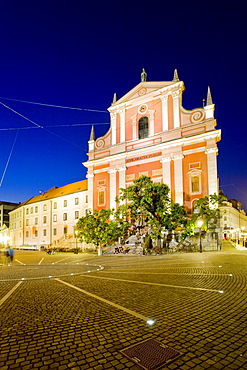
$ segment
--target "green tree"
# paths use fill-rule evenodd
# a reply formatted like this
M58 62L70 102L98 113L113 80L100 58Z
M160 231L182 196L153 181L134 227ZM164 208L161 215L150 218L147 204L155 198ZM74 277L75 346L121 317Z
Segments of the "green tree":
M218 226L220 217L220 213L219 206L222 205L222 201L224 200L224 196L215 194L213 194L199 199L195 202L194 209L190 219L188 221L186 229L182 233L182 238L185 240L186 236L193 235L196 228L198 230L198 221L200 220L202 223L201 229L205 231L209 229L214 229Z
M129 212L129 217L136 220L137 223L141 224L144 219L151 229L151 233L153 237L160 238L161 234L162 228L166 228L170 230L176 229L176 227L186 223L187 217L187 213L184 208L184 207L172 201L169 195L170 191L169 187L165 184L158 183L154 183L150 177L146 176L142 176L134 181L132 185L128 186L126 189L120 188L120 196L117 202L125 200L127 204L126 206Z
M99 210L95 210L93 211L89 210L87 215L79 219L77 223L78 236L80 239L82 241L96 245L98 249L103 247L107 244L111 244L119 238L123 236L127 227L127 221L119 222L120 219L123 219L123 211L120 209L117 213L113 210L107 209L108 210L103 209Z

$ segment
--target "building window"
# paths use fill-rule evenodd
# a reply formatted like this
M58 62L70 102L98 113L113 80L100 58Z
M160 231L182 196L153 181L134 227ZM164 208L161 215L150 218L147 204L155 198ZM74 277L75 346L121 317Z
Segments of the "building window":
M191 187L192 193L198 193L200 190L200 185L199 176L195 176L191 177Z
M29 235L29 231L26 231L26 236L28 239Z
M43 232L43 236L46 236L46 229L44 229Z
M54 214L53 217L53 222L57 222L57 214Z
M57 209L57 202L54 202L54 209Z
M35 206L35 213L38 213L38 206Z
M36 216L35 221L35 225L39 224L38 223L38 218Z
M138 125L139 139L145 138L148 137L148 117L144 116L139 119Z
M88 203L88 195L86 195L85 200L86 203Z
M31 207L30 212L32 215L33 211L33 207Z
M78 205L79 203L79 198L77 198L79 197L75 198L75 205Z
M26 226L29 226L29 219L26 219Z
M98 195L98 205L101 206L105 205L105 190L99 190Z
M29 209L27 207L26 211L26 214L29 214Z
M64 213L63 216L63 220L66 221L67 221L67 213Z
M35 230L35 237L38 237L38 230Z
M43 223L46 223L47 221L47 217L45 216L43 216Z
M53 235L57 235L57 229L55 227L53 230Z
M79 219L79 211L75 211L75 219Z
M190 193L193 194L200 194L201 192L201 171L199 170L194 170L189 173L190 181Z
M67 200L64 200L64 207L67 207Z
M43 206L43 210L46 211L47 209L47 205L45 203Z

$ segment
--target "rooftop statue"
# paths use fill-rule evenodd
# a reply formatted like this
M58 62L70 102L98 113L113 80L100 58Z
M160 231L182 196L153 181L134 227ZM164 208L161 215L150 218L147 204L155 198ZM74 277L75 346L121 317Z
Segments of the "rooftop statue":
M141 82L145 82L147 79L147 73L146 73L144 68L142 69L141 78Z

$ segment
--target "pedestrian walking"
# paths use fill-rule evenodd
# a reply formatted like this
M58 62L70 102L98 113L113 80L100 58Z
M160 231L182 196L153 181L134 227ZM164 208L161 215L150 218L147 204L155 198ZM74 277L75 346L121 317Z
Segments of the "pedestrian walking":
M10 264L8 265L12 265L14 256L14 248L13 250L10 246L7 251L7 255L10 261Z

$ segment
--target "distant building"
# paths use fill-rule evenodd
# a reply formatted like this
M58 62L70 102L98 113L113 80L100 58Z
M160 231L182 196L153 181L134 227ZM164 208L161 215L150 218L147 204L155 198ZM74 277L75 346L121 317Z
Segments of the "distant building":
M16 208L19 204L18 203L14 203L8 202L0 201L0 230L4 225L7 227L9 227L9 212Z
M10 245L16 248L27 247L40 249L42 246L46 248L50 246L56 247L60 242L74 237L76 223L80 217L85 216L87 207L87 180L77 182L61 187L54 187L38 196L33 197L20 205L10 213Z
M247 241L247 217L245 211L241 208L243 204L234 199L230 199L232 200L227 200L223 201L223 205L220 208L220 224L223 238L232 240L240 244L245 245Z
M18 203L15 203L0 201L0 248L2 247L6 248L9 244L9 238L10 240L9 233L9 214L11 210L15 209L18 205Z
M221 137L221 131L215 129L214 106L209 88L205 107L187 110L182 105L182 94L185 88L183 82L179 80L176 69L172 81L148 82L142 75L142 81L119 100L114 96L113 103L109 109L111 120L110 130L102 137L96 139L92 128L89 144L89 159L84 164L88 169L88 205L90 209L116 208L115 198L119 193L119 188L125 188L141 175L148 175L156 182L162 182L170 186L172 199L179 204L184 204L188 209L192 209L194 202L200 198L214 193L218 194L217 165L217 143Z

